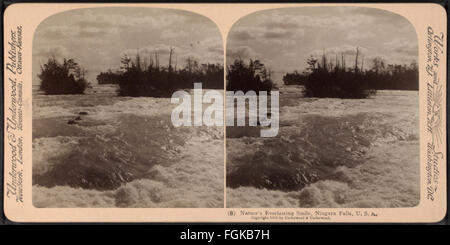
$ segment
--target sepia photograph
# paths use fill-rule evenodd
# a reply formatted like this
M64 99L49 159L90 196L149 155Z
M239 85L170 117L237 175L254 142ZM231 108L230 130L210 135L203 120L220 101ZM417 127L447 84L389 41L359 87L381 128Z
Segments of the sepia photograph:
M278 103L268 103L272 108L265 110L273 121L278 120L278 132L271 137L262 137L258 128L263 128L262 122L257 121L257 127L239 126L227 122L226 135L226 166L227 208L392 208L417 206L420 200L419 109L418 45L416 31L408 20L392 12L374 8L342 7L315 7L281 8L256 12L239 19L232 27L227 38L227 92L242 91L241 95L249 106L251 100L260 102L258 90L273 94L266 100ZM226 104L228 110L236 104Z
M12 3L4 4L4 74L3 78L4 116L3 213L0 217L0 224L67 223L128 223L179 224L180 228L174 236L177 241L267 240L279 237L271 227L251 229L216 227L217 231L209 230L209 224L233 225L258 224L355 223L442 223L447 211L447 66L447 5L433 3L312 3L300 2L278 3L243 3L235 1L223 3Z
M50 16L40 23L34 34L32 64L33 91L32 96L32 203L37 208L74 207L109 207L132 208L136 207L187 208L219 208L224 206L224 146L223 127L214 126L178 127L171 122L171 112L178 105L170 102L173 93L180 90L191 94L195 83L201 83L203 91L224 91L223 45L221 33L216 25L209 18L187 11L158 8L114 7L72 9Z

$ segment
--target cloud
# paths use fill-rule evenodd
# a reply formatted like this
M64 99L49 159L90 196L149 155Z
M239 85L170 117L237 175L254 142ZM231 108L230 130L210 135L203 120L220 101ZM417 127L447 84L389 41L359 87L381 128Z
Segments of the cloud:
M265 10L248 15L235 23L230 31L227 43L227 59L237 58L235 57L259 59L276 71L291 71L296 70L301 71L307 67L306 61L310 55L320 58L324 52L333 63L337 56L340 62L342 53L348 66L354 65L357 47L360 55L358 60L359 66L364 62L364 68L372 66L370 60L376 57L382 57L387 63L400 64L408 63L417 58L417 40L415 32L410 23L401 16L384 10L362 7L300 7L296 8L283 8L272 10Z
M170 40L177 38L187 38L189 36L189 32L185 31L173 32L172 30L168 29L164 30L163 29L159 36L161 39L165 39Z
M34 55L39 59L41 60L51 58L49 57L53 57L59 59L65 57L68 53L68 52L64 47L58 46L43 46L33 50L33 55Z
M167 9L115 7L109 8L76 9L51 16L42 22L37 29L33 41L33 64L37 64L41 61L53 56L60 58L75 58L82 66L92 71L88 74L90 82L95 81L96 72L119 68L121 55L126 53L131 57L135 57L138 49L142 58L149 61L151 56L158 52L160 56L160 64L166 66L171 46L174 50L174 57L177 61L177 65L181 67L187 57L195 57L201 63L223 63L223 46L222 37L216 25L206 17L191 12ZM39 71L39 65L33 65L33 77L35 78Z
M248 46L238 46L236 47L231 47L227 49L227 57L231 60L237 59L240 58L245 60L246 59L252 58L254 59L259 57L261 55L257 53L250 47Z
M72 34L74 29L67 26L61 25L53 25L49 26L40 26L35 33L35 39L41 40L45 40L46 42L50 42L63 40L71 37Z
M356 55L358 49L358 54L361 55L366 55L369 53L369 49L365 47L356 46L350 45L342 45L340 46L332 47L320 50L318 49L312 51L308 54L316 57L320 57L324 54L328 56L344 55L345 56L352 56Z
M102 29L91 28L88 28L80 30L79 31L74 33L73 38L94 38L103 36L111 33L113 31L109 31Z
M90 15L93 17L83 17L83 19L75 22L74 25L75 26L82 29L83 28L97 28L102 29L109 28L122 27L125 25L122 25L123 22L115 20L111 18L106 18L106 16L98 16Z
M47 39L60 39L66 36L66 35L62 30L56 29L53 28L53 29L46 30L43 34Z
M233 43L245 43L252 42L252 40L259 42L264 42L271 43L275 42L277 43L290 42L290 39L298 38L304 35L305 31L302 29L291 29L269 28L266 26L253 26L251 27L242 27L232 28L229 33L228 40Z
M404 38L397 38L384 43L385 48L391 52L394 52L403 55L413 56L417 55L418 51L418 49L417 42L410 42L412 41Z
M231 31L229 35L233 40L241 41L245 41L251 39L252 37L252 35L248 32L250 31L244 30L238 30L234 31Z
M263 26L269 29L280 29L287 30L296 29L300 27L300 24L295 21L291 20L286 20L288 21L278 22L279 21L267 22L263 23Z
M348 33L347 38L349 40L358 40L363 39L374 38L375 36L376 35L372 32L366 31L362 31L352 30Z
M294 33L289 31L264 31L262 35L263 38L273 39L288 38L292 36L293 36Z
M223 48L221 47L208 47L207 50L208 52L223 56Z
M263 26L269 28L274 28L288 30L300 28L315 28L330 27L342 29L353 27L366 24L372 24L377 20L374 16L362 14L363 13L341 14L339 8L333 7L323 7L325 8L298 8L282 9L270 10L257 13L252 16L250 15L246 18L249 23L251 18L258 19L255 21L259 26ZM314 12L306 10L313 10Z

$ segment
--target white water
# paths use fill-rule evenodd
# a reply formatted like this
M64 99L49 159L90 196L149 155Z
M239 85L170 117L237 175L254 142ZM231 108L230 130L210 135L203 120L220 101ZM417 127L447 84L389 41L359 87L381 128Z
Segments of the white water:
M363 163L354 166L346 162L337 163L335 168L328 179L324 178L309 184L299 190L286 191L274 189L258 188L251 186L242 186L235 188L227 188L227 207L410 207L419 204L419 130L418 91L378 91L377 95L369 99L336 99L332 98L314 99L301 98L301 87L288 86L281 89L280 102L280 127L279 147L284 147L283 142L291 140L291 136L307 129L310 121L304 120L310 116L328 118L329 121L336 120L344 121L350 125L355 122L347 121L362 117L370 117L368 121L364 120L360 127L374 135L376 140L370 143L370 147L363 147L362 152L356 152L349 147L347 152ZM227 140L228 166L235 167L245 163L238 160L250 154L248 149L259 149L265 152L287 154L286 149L277 149L277 144L264 148L268 141L260 138L244 137ZM340 140L333 137L340 132L323 132L330 137L329 141ZM305 168L313 171L321 167L313 164ZM307 135L314 135L316 132L307 132ZM317 149L323 145L311 145ZM302 149L298 148L298 152L302 153ZM325 138L322 143L328 143Z
M33 204L37 207L223 207L223 129L214 127L197 127L173 128L170 123L170 116L173 106L168 98L157 98L141 97L137 98L117 97L114 92L114 86L99 85L93 88L98 92L89 91L86 95L63 95L51 96L35 94L33 100L34 137L33 142L33 175L43 178L50 173L54 176L65 175L60 179L56 179L33 184ZM76 160L81 159L85 162L78 162L73 166L90 171L91 167L105 175L105 181L112 180L122 182L118 187L103 185L103 189L79 187L84 185L90 186L88 175L85 180L81 174L80 179L74 169L64 170L62 164L74 164L70 154L76 153ZM67 120L76 117L80 111L88 113L75 125L67 125ZM131 181L122 181L130 172ZM70 184L58 184L66 179L70 179ZM115 164L119 164L119 171L114 168Z

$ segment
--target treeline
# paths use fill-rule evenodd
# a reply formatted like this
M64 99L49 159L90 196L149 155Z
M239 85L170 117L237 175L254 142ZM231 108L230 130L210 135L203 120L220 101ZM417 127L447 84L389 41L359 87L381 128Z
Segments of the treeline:
M400 65L390 64L386 65L382 59L378 58L371 60L371 69L364 69L364 61L360 56L359 50L357 47L354 66L350 67L345 65L346 59L342 53L340 58L337 55L335 59L329 59L324 53L319 61L311 56L307 61L309 66L302 75L297 72L286 74L283 79L285 85L292 85L294 84L305 85L304 95L308 97L325 97L348 98L366 98L376 93L376 90L418 90L418 69L417 65L414 61L409 65Z
M404 65L391 64L385 65L383 61L379 59L375 59L371 62L378 65L375 65L371 70L364 72L367 74L370 88L380 90L419 90L419 76L417 63L413 61L409 65L403 64Z
M219 64L199 64L198 61L190 57L185 60L185 66L181 69L177 69L173 62L173 49L171 49L169 55L169 62L167 66L159 66L159 54L157 54L144 62L139 53L132 59L125 55L121 60L122 66L122 71L114 73L110 71L99 75L102 82L113 83L118 83L119 87L119 95L124 96L139 96L162 97L171 97L174 92L180 89L192 89L195 83L202 83L202 87L208 89L223 89L223 76L224 74L223 65Z
M119 84L118 93L123 96L171 97L174 92L180 89L192 89L195 83L202 83L202 87L206 89L223 89L224 85L224 68L222 64L213 64L209 63L201 64L194 58L188 57L183 68L177 70L177 64L173 49L170 49L168 66L161 66L159 60L159 54L155 53L150 59L142 59L139 53L133 58L129 58L126 54L121 59L121 69L117 71L108 70L97 75L98 84ZM62 63L57 61L55 58L50 58L45 64L41 65L41 72L38 76L41 80L40 89L47 94L79 94L84 92L88 85L88 83L85 78L86 70L81 67L72 59L64 59Z
M40 74L37 74L41 81L40 88L46 94L82 94L87 87L88 83L85 78L86 70L77 63L72 59L64 59L63 62L59 62L56 58L53 57L48 59L48 61L40 67L41 69Z
M254 60L250 59L248 64L240 58L234 60L233 64L229 65L227 68L227 91L236 91L240 90L244 92L251 90L256 92L261 91L270 91L277 88L271 79L271 74L270 70L265 67L265 65L258 60Z
M296 70L292 73L286 73L283 77L283 81L285 85L303 85L305 80L307 79L308 74L302 73L298 73L298 71Z
M96 78L99 85L100 84L118 84L120 79L120 75L122 75L118 72L114 72L110 69L106 72L102 72L98 74Z

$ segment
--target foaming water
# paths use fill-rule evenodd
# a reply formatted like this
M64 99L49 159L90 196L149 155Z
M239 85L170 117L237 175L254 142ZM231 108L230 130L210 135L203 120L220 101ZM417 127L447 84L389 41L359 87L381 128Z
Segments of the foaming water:
M378 91L376 96L365 100L321 98L302 98L300 87L289 88L283 87L280 92L280 130L277 138L261 139L245 129L227 140L227 207L408 207L417 205L419 201L419 140L418 91Z
M144 97L136 98L116 96L113 87L99 87L94 88L96 92L90 91L84 95L70 95L58 96L36 95L33 101L33 204L37 207L223 207L223 129L219 127L172 127L170 116L173 106L168 98L156 98Z
M146 171L146 176L127 182L112 190L101 190L71 187L66 185L59 185L52 187L46 187L39 185L33 185L33 202L36 207L223 207L223 142L219 139L213 139L206 135L198 135L185 143L185 152L180 155L181 161L166 165L155 165ZM210 148L200 146L206 142L210 143Z

